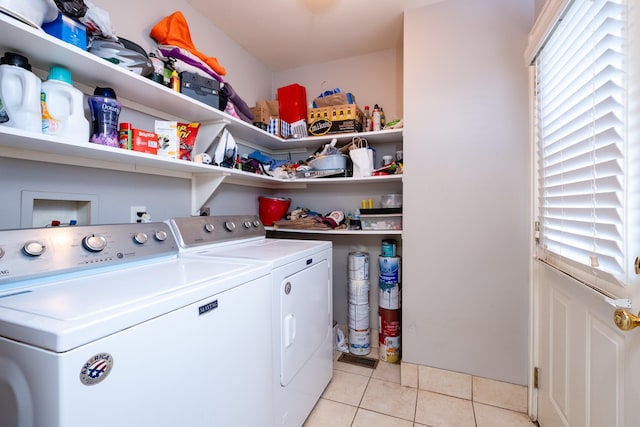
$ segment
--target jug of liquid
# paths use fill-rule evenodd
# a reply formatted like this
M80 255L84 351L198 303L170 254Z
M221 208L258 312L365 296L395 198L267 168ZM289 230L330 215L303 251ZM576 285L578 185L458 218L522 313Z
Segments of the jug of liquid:
M46 81L42 82L41 98L42 114L42 133L53 135L66 139L82 142L89 142L89 123L84 114L83 93L72 85L71 73L68 69L53 65Z
M40 133L42 128L40 99L41 81L37 76L31 72L31 67L27 58L19 54L7 51L0 59L0 124L29 131Z

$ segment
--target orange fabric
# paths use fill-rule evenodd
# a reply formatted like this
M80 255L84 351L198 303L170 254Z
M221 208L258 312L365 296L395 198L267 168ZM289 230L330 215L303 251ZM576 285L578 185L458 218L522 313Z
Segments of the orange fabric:
M213 69L217 73L221 76L227 75L224 67L218 63L217 58L207 56L196 49L192 41L187 21L182 12L177 11L172 14L164 18L153 27L150 32L150 37L160 44L176 46L187 50L196 56Z

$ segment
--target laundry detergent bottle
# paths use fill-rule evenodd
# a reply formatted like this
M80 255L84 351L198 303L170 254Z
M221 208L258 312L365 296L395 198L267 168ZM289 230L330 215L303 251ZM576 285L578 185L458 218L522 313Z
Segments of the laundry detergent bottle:
M41 81L36 75L31 72L31 66L26 57L16 53L6 52L0 59L0 125L7 126L37 133L41 133L41 108L40 103Z
M90 142L113 147L119 147L118 124L119 115L121 110L121 103L117 101L115 91L111 88L96 87L94 91L94 96L88 98L88 102L91 114L91 119Z
M83 96L82 92L72 86L71 72L67 69L59 66L52 66L46 81L42 82L41 96L42 124L42 133L53 135L65 139L82 142L87 142L89 138L89 121L84 117Z

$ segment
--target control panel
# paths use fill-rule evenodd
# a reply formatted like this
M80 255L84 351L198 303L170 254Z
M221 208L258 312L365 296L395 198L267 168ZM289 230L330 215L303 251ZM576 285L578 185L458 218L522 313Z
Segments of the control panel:
M178 247L167 223L137 223L135 224L121 224L55 227L7 230L0 230L0 293L3 284L45 276L125 263L170 255L177 255Z
M209 216L172 218L170 221L171 227L174 231L179 245L183 248L191 248L211 244L266 236L266 231L258 216L254 215L235 215L231 216Z

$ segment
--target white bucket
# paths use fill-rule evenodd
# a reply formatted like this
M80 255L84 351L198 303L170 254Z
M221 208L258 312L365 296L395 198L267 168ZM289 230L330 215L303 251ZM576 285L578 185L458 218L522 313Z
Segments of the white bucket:
M40 103L41 81L37 76L30 71L30 66L26 58L18 54L6 53L2 58L2 63L0 67L0 124L7 126L41 134L41 108ZM22 65L11 65L14 60Z
M348 291L349 303L362 305L363 304L369 304L369 296L370 284L368 280L349 280Z
M358 355L365 355L369 354L371 349L370 340L370 332L368 329L362 330L349 329L349 350L351 354Z
M349 328L358 330L362 330L369 329L370 325L370 312L368 304L359 305L355 304L349 304Z
M84 114L82 92L71 85L71 76L69 71L61 67L51 67L49 78L42 83L41 103L42 107L42 133L53 135L66 139L82 142L89 142L89 123Z
M348 279L353 280L369 280L369 269L370 263L369 258L369 254L365 252L351 252L348 256Z
M379 280L380 284L393 285L400 283L401 281L400 257L397 256L393 257L387 257L379 256Z
M397 283L396 285L389 287L379 287L379 306L382 308L395 310L400 308L400 287Z

